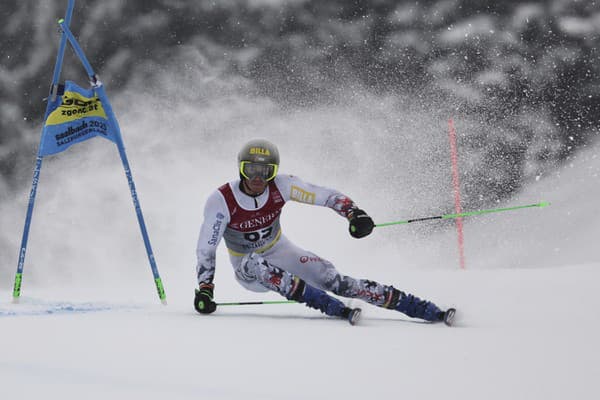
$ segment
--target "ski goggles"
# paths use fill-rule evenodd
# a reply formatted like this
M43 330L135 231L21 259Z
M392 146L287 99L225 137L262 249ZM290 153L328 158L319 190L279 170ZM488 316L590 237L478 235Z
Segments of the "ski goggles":
M268 164L256 163L249 161L242 161L240 164L240 172L243 177L250 180L256 177L259 177L267 181L274 179L277 174L278 168L278 164Z

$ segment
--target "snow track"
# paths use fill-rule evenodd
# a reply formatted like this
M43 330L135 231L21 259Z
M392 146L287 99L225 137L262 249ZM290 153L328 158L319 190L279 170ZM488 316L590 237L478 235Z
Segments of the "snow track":
M28 316L49 315L62 314L85 313L132 310L139 309L139 307L124 305L101 303L96 303L86 302L82 303L64 302L53 302L28 298L21 298L19 304L8 304L0 303L0 318L5 317L15 317Z

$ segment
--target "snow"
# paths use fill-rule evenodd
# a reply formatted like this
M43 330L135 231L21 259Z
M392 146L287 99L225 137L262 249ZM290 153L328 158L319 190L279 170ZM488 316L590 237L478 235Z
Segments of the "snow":
M561 399L565 398L594 399L599 393L593 381L600 371L596 359L598 352L597 278L598 263L539 270L445 271L408 274L415 285L439 298L451 299L461 309L462 321L454 328L408 321L390 312L365 307L366 314L360 326L352 327L345 322L327 319L298 305L287 305L223 309L208 317L194 315L186 291L177 294L171 285L171 306L146 306L142 309L41 316L4 317L0 319L4 339L1 348L0 375L7 398L31 398L43 395L47 398L167 398L191 399L199 396L220 399L243 398L255 399L348 398L353 399L394 395L415 398Z
M600 196L598 147L587 150L560 170L529 185L520 195L501 207L548 201L553 204L545 209L528 209L465 219L467 270L458 269L455 233L451 229L427 235L406 225L377 229L370 237L357 241L347 235L346 224L330 211L293 204L288 205L281 222L290 239L334 262L345 273L390 284L459 311L456 328L417 322L397 313L354 302L363 308L363 320L356 327L296 304L223 307L210 316L197 315L192 307L194 283L194 251L203 202L210 190L233 176L237 136L220 136L219 147L213 144L201 117L213 122L215 129L278 139L285 161L283 172L296 172L308 180L337 187L357 196L376 220L386 217L384 196L373 195L368 178L337 172L325 173L314 166L331 162L322 143L299 134L309 125L322 136L327 120L350 118L345 114L309 111L295 115L278 115L271 104L236 104L238 119L230 119L220 104L208 104L196 117L183 104L176 109L183 121L167 121L162 111L148 117L132 106L121 122L142 206L169 302L168 307L159 304L116 151L111 143L98 139L75 146L43 167L24 278L22 304L10 304L12 276L0 268L0 382L3 398L20 399L165 399L355 399L393 397L415 399L597 399L600 394L597 384L600 325L598 289L600 257L594 245L600 233L596 199ZM15 262L27 197L25 192L11 195L12 203L0 207L4 238L10 237L9 255L0 255L3 265ZM222 246L217 257L216 296L218 301L277 300L277 295L246 292L235 282ZM169 130L162 147L152 128ZM248 114L266 117L264 123L246 116L244 107L250 107ZM197 137L189 135L189 126L203 126ZM286 129L289 140L272 133ZM357 143L372 151L372 141ZM420 215L398 215L398 219Z
M446 30L440 32L439 37L440 44L451 45L456 45L469 40L478 40L487 38L493 35L496 29L493 19L490 16L482 15L470 19L455 26L448 27Z
M559 28L564 32L572 36L585 38L587 36L597 35L600 30L600 13L598 13L593 16L588 18L572 17L566 16L559 19L558 24Z
M511 21L511 25L520 32L525 31L527 27L534 23L539 23L543 21L544 15L544 8L541 4L528 3L517 5Z

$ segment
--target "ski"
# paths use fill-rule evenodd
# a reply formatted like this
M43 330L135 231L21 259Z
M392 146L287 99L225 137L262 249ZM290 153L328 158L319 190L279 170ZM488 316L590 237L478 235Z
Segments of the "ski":
M444 316L443 320L444 324L448 326L452 326L454 322L456 311L457 310L453 308L449 308L444 314Z
M352 325L356 325L360 318L361 312L362 310L359 308L353 308L349 313L347 317L347 319L351 326Z

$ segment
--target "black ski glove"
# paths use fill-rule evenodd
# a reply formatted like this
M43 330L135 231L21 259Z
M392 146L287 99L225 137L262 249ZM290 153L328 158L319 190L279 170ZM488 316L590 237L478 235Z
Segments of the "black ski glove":
M370 234L375 226L373 221L370 216L367 215L365 211L357 208L352 211L351 217L349 220L349 229L350 235L356 238L361 238L366 236Z
M213 296L214 284L201 284L200 289L196 289L195 294L194 307L198 313L205 314L209 314L215 311L218 305L213 301Z

